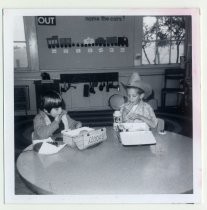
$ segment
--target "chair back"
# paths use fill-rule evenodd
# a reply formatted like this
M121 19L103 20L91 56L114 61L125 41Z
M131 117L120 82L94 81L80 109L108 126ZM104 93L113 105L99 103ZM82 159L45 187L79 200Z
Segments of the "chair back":
M31 134L31 140L34 140L34 130Z
M165 123L164 119L158 118L157 119L158 121L156 129L158 133L163 132L164 132L165 128Z
M166 68L165 73L164 88L168 88L168 83L170 80L174 81L178 81L177 88L181 88L181 86L180 86L183 81L184 81L185 77L185 69L167 69Z

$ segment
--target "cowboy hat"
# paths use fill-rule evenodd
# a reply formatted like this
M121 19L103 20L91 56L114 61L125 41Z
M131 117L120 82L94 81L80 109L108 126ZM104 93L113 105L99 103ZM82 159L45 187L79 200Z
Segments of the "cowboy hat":
M122 82L122 86L123 85L125 89L130 88L139 88L143 90L144 92L144 99L148 98L151 94L152 93L152 89L150 85L141 80L141 79L140 75L136 72L133 72L128 81L127 84L123 84Z

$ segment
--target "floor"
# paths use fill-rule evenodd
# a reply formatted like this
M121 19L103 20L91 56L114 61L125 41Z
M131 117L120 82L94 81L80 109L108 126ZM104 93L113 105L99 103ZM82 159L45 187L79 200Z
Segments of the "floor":
M31 144L31 138L30 138L33 127L33 123L32 120L34 116L24 116L20 117L16 117L15 120L15 160L17 159L22 150L26 147ZM157 116L165 120L165 130L172 131L187 136L192 137L192 121L189 117L182 114L173 113L172 111L167 113L156 113ZM82 122L84 126L90 126L88 127L99 126L109 126L113 124L112 111L93 111L89 112L71 112L70 115L73 118ZM24 184L15 167L15 194L20 195L31 195L35 194Z

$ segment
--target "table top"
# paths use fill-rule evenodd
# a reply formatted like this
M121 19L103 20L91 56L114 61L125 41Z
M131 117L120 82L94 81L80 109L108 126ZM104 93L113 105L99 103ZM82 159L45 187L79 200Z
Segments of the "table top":
M29 187L34 191L39 194L83 195L88 194L172 194L184 193L193 189L193 162L192 139L172 132L166 132L166 135L154 134L157 141L157 145L133 146L123 146L118 139L116 134L111 127L107 127L107 140L96 146L81 151L77 148L71 148L67 146L57 153L50 155L43 155L27 148L19 156L16 163L17 169L20 175Z

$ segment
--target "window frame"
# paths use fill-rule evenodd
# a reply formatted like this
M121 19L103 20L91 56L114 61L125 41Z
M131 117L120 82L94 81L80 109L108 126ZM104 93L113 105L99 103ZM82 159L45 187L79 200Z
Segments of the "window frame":
M147 64L143 64L142 45L143 40L144 42L144 38L143 21L144 21L143 18L146 17L156 17L156 38L157 39L149 41L152 43L154 42L155 44L160 40L158 39L157 38L157 30L158 18L161 17L170 17L172 16L164 15L154 15L152 16L149 15L145 16L141 16L141 24L139 24L139 28L140 27L142 31L141 36L141 47L139 51L139 54L141 54L141 67L144 68L158 67L169 68L175 68L180 67L180 62L178 63L170 63L159 64L153 63ZM185 57L186 53L186 43L188 42L187 37L186 20L184 16L185 28L185 36L180 40L183 42L184 52L183 54ZM169 47L170 47L169 57L169 61L172 60L171 53L172 42L173 42L177 41L170 36L170 39L165 39L170 43ZM171 17L183 17L179 15L178 15L174 15ZM171 21L172 23L172 18ZM154 53L156 53L155 51ZM155 49L156 51L156 48Z
M31 61L29 47L29 40L28 42L29 37L27 31L28 31L27 28L27 24L25 22L25 16L23 16L24 31L25 37L25 41L17 41L13 40L13 56L14 54L14 43L25 43L26 45L26 50L27 58L28 66L26 67L14 67L14 71L17 72L27 72L31 70Z

